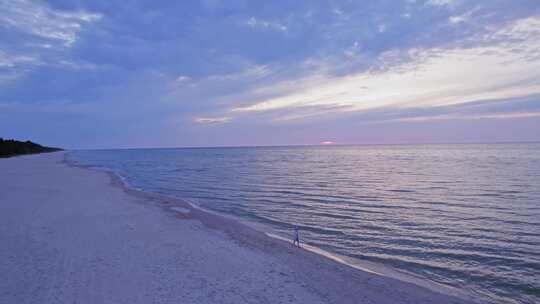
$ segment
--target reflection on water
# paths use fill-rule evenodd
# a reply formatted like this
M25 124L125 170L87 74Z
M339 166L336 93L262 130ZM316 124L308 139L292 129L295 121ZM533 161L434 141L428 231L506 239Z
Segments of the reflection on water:
M251 219L271 226L279 233L288 233L293 225L300 226L304 239L313 245L343 255L386 264L427 278L433 281L462 288L495 302L516 303L540 302L540 174L540 144L492 144L488 145L427 145L236 148L158 149L75 151L70 157L83 164L111 168L124 177L129 184L145 190L189 199L206 208Z

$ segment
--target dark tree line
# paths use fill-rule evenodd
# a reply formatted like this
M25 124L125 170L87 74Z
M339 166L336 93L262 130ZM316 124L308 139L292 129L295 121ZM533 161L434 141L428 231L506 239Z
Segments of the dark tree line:
M25 141L25 142L13 140L5 140L2 138L0 138L0 157L8 157L18 155L29 154L58 151L63 150L59 148L47 147L34 143L30 141Z

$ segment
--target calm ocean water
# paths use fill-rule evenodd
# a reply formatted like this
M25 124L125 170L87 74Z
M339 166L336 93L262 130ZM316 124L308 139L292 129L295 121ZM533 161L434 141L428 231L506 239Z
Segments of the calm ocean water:
M112 169L133 186L148 191L187 199L209 209L235 215L268 225L278 232L289 233L292 225L300 225L302 236L308 243L339 254L388 265L439 283L457 287L494 303L540 303L540 144L465 144L461 145L416 145L236 148L153 149L74 151L68 157L81 164Z

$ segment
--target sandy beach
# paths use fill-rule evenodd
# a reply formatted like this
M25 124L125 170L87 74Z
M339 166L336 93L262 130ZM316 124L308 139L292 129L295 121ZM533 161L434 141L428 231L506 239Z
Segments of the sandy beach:
M71 166L64 162L64 152L0 159L0 303L311 303L471 303L467 300L396 279L356 269L308 251L292 247L289 243L271 238L232 219L202 211L180 201L149 195L125 188L119 180L104 172Z

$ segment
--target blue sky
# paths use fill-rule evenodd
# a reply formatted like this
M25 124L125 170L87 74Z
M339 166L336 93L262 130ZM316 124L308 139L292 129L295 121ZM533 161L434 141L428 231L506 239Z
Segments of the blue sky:
M74 148L89 148L315 144L327 141L341 144L362 143L487 142L500 141L540 141L540 2L536 0L494 1L441 0L365 1L249 1L245 0L151 1L73 0L53 1L0 0L0 137L30 139L46 144Z

